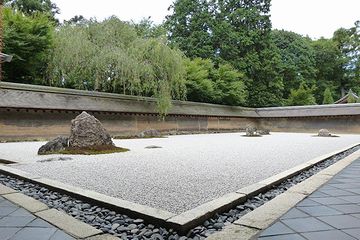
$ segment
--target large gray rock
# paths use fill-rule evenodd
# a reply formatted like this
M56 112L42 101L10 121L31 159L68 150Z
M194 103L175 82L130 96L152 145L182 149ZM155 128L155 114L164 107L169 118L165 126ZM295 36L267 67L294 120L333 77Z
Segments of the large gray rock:
M60 136L50 141L44 145L40 147L39 151L38 149L38 154L41 155L55 153L66 149L68 146L69 139L66 137L64 137Z
M69 146L75 148L84 148L93 146L97 146L114 145L110 135L102 125L100 121L93 116L85 112L83 112L71 121L71 133L69 139Z
M154 137L161 137L161 133L157 130L153 129L151 129L143 131L138 134L137 133L137 137L141 138Z
M256 131L257 129L254 127L250 125L246 127L246 136L256 136L258 135Z
M329 130L325 129L320 129L318 133L318 136L325 137L331 137L331 134Z

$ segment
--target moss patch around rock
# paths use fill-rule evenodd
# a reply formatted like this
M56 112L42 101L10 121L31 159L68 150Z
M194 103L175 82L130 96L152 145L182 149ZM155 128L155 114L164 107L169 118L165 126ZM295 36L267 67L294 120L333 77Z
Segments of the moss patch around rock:
M60 154L73 155L90 155L109 154L114 153L125 152L129 151L129 149L117 147L115 146L91 146L93 147L79 148L74 148L70 147L60 151L48 153L49 154L41 154L44 155Z

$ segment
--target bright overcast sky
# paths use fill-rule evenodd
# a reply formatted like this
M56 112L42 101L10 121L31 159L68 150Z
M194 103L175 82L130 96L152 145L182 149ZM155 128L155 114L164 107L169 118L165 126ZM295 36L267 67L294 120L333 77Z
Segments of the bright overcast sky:
M304 35L308 35L313 38L326 37L331 37L334 31L341 27L350 28L356 20L360 20L360 0L272 0L272 6L271 11L273 28L293 31ZM169 12L167 10L174 0L101 0L101 2L85 0L53 0L61 10L60 19L69 19L75 15L82 15L87 18L94 17L101 20L112 15L116 15L122 20L131 20L138 21L145 17L150 17L156 23L161 23Z

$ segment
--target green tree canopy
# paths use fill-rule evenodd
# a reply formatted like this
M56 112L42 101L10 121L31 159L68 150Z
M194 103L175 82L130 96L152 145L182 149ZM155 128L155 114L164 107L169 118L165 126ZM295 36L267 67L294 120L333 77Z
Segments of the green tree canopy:
M247 92L244 83L245 76L228 64L221 64L216 68L210 59L204 59L196 58L193 60L187 60L186 68L187 72L186 76L187 96L187 100L193 101L214 103L230 105L241 105L245 104L247 97Z
M78 25L68 24L60 27L55 34L55 42L49 63L47 83L52 86L67 87L81 89L102 91L132 95L157 97L160 112L165 114L169 110L170 99L185 99L185 89L183 56L180 51L168 47L165 42L160 39L151 38L147 39L140 38L132 25L121 21L114 16L101 22L92 20L85 24Z
M68 20L64 20L64 24L72 24L76 25L77 24L87 24L88 22L88 20L82 15L75 15L75 16L71 18Z
M4 2L6 6L10 7L15 10L19 11L27 15L32 15L38 13L45 14L43 15L48 15L50 19L57 23L58 21L59 20L55 19L55 15L60 13L60 10L55 3L51 2L51 0L5 0Z
M311 105L317 104L316 103L315 98L313 94L313 89L309 88L305 83L301 83L298 89L294 90L291 90L290 95L287 101L287 105L292 106Z
M324 95L323 102L321 103L326 104L332 104L334 103L334 99L333 98L332 93L329 87L327 87L324 92L323 97Z
M295 89L299 87L301 82L305 82L309 85L314 84L315 74L316 70L315 65L314 51L311 45L311 39L302 36L293 32L282 30L273 30L271 35L277 48L278 48L281 56L281 65L280 72L283 78L284 88L284 96L286 99L289 95L291 89Z
M211 59L216 68L221 64L229 64L240 72L244 72L246 76L245 84L248 90L249 94L247 105L252 106L271 106L280 105L282 101L282 79L277 72L280 62L279 56L270 37L271 25L269 13L270 9L270 0L246 1L229 0L225 1L211 0L176 0L170 8L173 10L173 14L167 17L166 26L169 31L169 39L171 43L179 47L186 55L192 59L198 57ZM265 97L256 96L261 92Z
M47 15L39 13L29 16L25 15L18 11L15 11L9 8L3 8L4 28L3 32L4 50L5 53L13 55L13 58L11 64L4 64L4 80L9 81L23 83L40 83L45 74L46 67L48 63L48 55L52 47L54 27L52 22L48 19Z
M352 90L350 89L348 93L347 102L348 103L356 103L357 101L357 100L353 94Z
M344 73L340 85L343 94L345 90L351 88L359 92L360 89L360 31L360 21L356 21L354 25L355 26L348 29L342 28L338 29L334 34L333 39L337 45L342 54L343 61L342 62L342 69Z
M166 21L165 25L169 32L168 38L172 44L180 48L184 52L187 57L194 58L198 57L201 58L208 58L213 59L214 52L213 43L211 38L212 26L212 16L210 13L210 8L209 1L205 0L176 0L170 7L174 13L166 17Z
M315 91L315 97L318 103L321 103L325 95L323 95L330 85L335 91L334 97L340 98L341 90L341 80L344 74L342 67L343 58L342 57L341 52L338 48L336 43L331 39L326 39L322 38L312 42L312 44L315 54L316 80L316 84L317 88Z
M233 105L237 106L245 104L247 99L247 93L246 88L244 83L245 77L243 73L241 73L235 69L229 64L220 64L218 69L214 70L215 94L216 92L215 102L220 104Z
M210 103L215 102L215 82L214 84L212 73L214 69L214 66L210 59L205 59L195 58L194 60L186 59L186 80L187 96L187 100L191 101L200 102L206 102Z
M162 24L158 25L154 24L150 17L148 18L143 18L140 22L136 23L137 22L132 22L132 24L137 32L139 37L144 38L162 38L166 39L166 34L167 34L166 30Z

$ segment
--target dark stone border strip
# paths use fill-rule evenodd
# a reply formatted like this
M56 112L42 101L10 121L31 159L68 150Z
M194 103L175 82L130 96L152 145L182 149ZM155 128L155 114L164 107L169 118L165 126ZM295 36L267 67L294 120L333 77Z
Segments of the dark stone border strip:
M42 186L38 184L42 178L34 176L30 177L23 172L14 169L13 174L16 178L0 174L0 183L10 187L45 203L51 208L55 208L66 212L70 215L103 231L125 239L179 239L183 240L188 239L203 239L231 224L247 213L255 209L279 195L298 183L303 181L329 166L360 149L360 145L354 145L351 148L339 151L335 155L324 158L317 158L305 164L297 167L297 173L294 177L294 170L290 179L288 171L263 181L248 189L248 195L241 193L231 196L231 194L225 196L219 199L232 198L231 204L224 204L221 208L217 208L210 204L210 207L215 211L205 215L208 220L202 221L202 217L196 220L201 222L189 231L178 226L181 233L187 232L187 235L181 236L166 223L161 227L157 227L151 224L146 224L147 220L132 218L126 215L118 213L107 208L80 200ZM12 174L3 169L6 167L0 167L0 171L6 174ZM245 197L252 195L250 199ZM22 176L23 181L18 178ZM220 214L215 212L225 212ZM235 207L231 206L236 203ZM267 185L265 183L269 181Z

